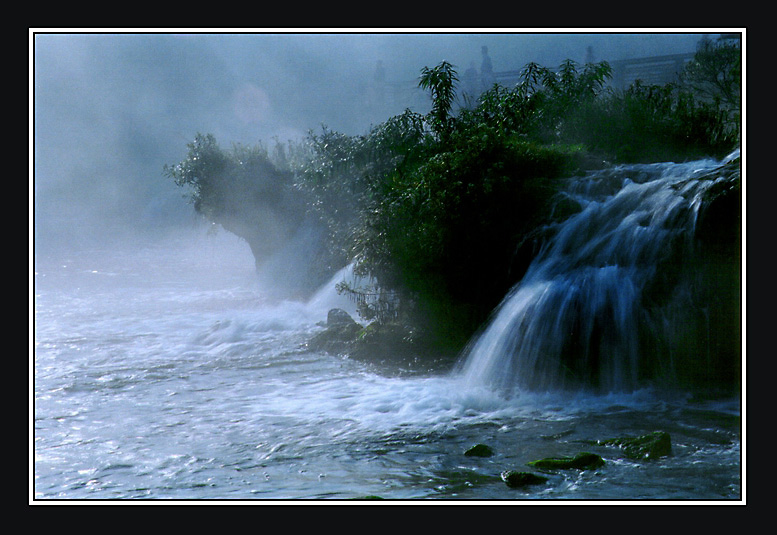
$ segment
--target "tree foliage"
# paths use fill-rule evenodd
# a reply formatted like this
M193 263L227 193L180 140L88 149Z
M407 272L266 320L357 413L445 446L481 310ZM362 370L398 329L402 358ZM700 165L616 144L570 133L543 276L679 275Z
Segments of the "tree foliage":
M523 272L520 244L550 223L560 181L576 171L591 151L615 163L715 155L732 149L736 141L720 99L701 99L687 87L635 85L621 92L607 87L612 68L605 62L581 66L566 60L555 70L528 63L515 87L495 85L480 95L475 106L454 110L458 77L454 66L446 62L422 70L419 85L432 95L432 109L425 115L408 110L370 129L365 135L349 136L325 128L309 136L282 158L284 166L274 165L263 148L235 147L231 153L220 149L211 135L196 137L184 162L165 171L181 186L190 187L195 208L216 222L260 226L263 206L290 207L299 215L299 202L328 230L328 248L333 264L354 262L366 285L339 288L357 301L365 318L381 321L422 321L444 339L463 344Z
M445 61L432 68L424 67L421 72L419 87L430 91L433 103L428 118L432 130L444 140L449 135L452 127L450 119L453 104L456 94L456 86L458 82L458 77L454 67L449 63Z
M699 99L686 89L673 84L661 85L643 85L639 81L623 91L607 93L600 98L585 103L569 114L559 130L561 140L575 140L617 162L680 161L708 156L720 158L733 149L737 142L738 131L735 125L728 120L726 111L716 104Z
M164 174L173 179L177 185L187 188L189 197L196 211L210 221L243 238L248 242L259 264L291 236L306 213L305 200L293 190L293 174L274 165L265 147L260 144L255 146L234 145L231 151L222 150L212 134L198 134L188 146L188 153L183 161L173 166L166 165L163 170Z
M700 43L694 58L690 61L681 74L681 81L697 95L711 102L716 102L730 110L735 114L740 113L741 103L741 50L738 42L728 39L720 39L716 41L704 39Z

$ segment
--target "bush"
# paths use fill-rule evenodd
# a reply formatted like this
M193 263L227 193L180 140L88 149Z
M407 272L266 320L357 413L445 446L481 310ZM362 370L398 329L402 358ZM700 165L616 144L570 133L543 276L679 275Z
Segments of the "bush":
M287 242L304 220L307 202L294 189L293 174L274 165L266 149L261 145L250 147L235 144L230 152L221 149L213 135L197 134L193 142L189 143L187 157L176 166L164 166L164 173L173 179L177 185L188 188L190 199L197 213L247 241L258 264L274 253Z
M399 174L423 158L424 143L427 136L422 117L408 110L373 128L366 136L347 136L324 128L320 134L309 133L302 151L308 157L296 167L296 188L308 201L308 206L328 232L328 247L332 255L345 264L355 257L364 233L363 222L376 205L381 204L384 193L392 188L392 176ZM367 271L361 270L359 274L368 275Z
M701 101L688 92L670 84L665 86L643 85L638 82L624 91L611 91L597 99L586 102L568 115L560 128L560 138L569 142L583 143L590 150L603 153L615 161L625 163L660 161L681 161L709 156L722 157L737 145L737 132L727 120L725 111L713 103Z
M274 165L264 148L235 147L231 153L220 150L212 136L197 136L184 163L165 170L180 186L191 186L195 209L240 236L263 235L268 213L293 227L308 210L327 231L328 267L340 267L351 260L367 282L363 288L341 285L340 290L355 298L364 318L385 322L409 322L431 327L443 341L455 348L463 345L523 273L525 258L519 244L550 220L560 178L571 175L585 154L582 147L622 162L694 158L704 155L718 156L732 149L738 137L719 106L672 86L635 86L618 93L605 87L612 70L606 62L581 67L569 60L554 71L531 63L525 68L521 82L511 89L496 85L481 95L475 108L452 112L458 75L447 61L432 69L423 69L420 85L430 91L434 101L429 115L421 115L408 110L371 129L365 136L347 136L324 128L292 149L292 158L283 158L284 166ZM262 254L267 237L252 245L256 257ZM278 240L290 230L279 223Z
M365 227L358 245L358 257L362 266L383 286L403 289L404 303L409 303L448 337L468 337L517 280L512 265L515 250L522 237L537 225L550 212L548 206L558 186L552 179L565 175L571 167L572 158L569 152L556 148L542 147L515 136L505 136L496 130L480 129L469 137L459 134L457 143L434 155L411 172L393 175L391 185L366 216Z

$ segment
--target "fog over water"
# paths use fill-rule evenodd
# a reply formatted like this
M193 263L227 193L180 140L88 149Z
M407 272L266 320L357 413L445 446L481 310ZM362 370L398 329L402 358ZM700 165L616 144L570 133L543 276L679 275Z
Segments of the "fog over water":
M503 391L489 380L512 362L508 353L477 351L468 372L411 370L373 354L362 360L315 349L310 341L324 329L330 310L338 307L357 317L355 304L336 289L354 271L347 265L310 297L290 291L318 235L304 226L257 269L248 243L222 229L213 233L163 168L181 163L197 133L214 135L220 146L286 143L326 128L356 136L408 108L426 114L430 100L416 87L420 70L448 60L461 75L472 63L480 69L482 47L486 46L496 72L518 71L531 61L554 68L567 58L584 64L590 47L594 62L693 52L706 31L623 32L536 32L404 31L182 33L173 30L118 33L31 29L30 38L32 155L31 288L31 500L359 500L377 496L390 500L450 499L471 500L738 500L743 498L740 399L689 400L684 395L660 397L649 389L578 396L576 392ZM619 174L591 178L580 187L603 197L580 197L590 209L565 229L590 221L614 222L613 213L658 183L637 181L664 169L707 170L718 163L706 161L631 167ZM517 489L504 484L503 471L526 470L528 460L577 454L583 443L607 460L604 469L552 473L544 484ZM649 465L622 457L617 449L594 441L657 431L670 433L672 453ZM648 237L663 236L663 225L643 226L646 202L624 218L623 233L591 232L594 237L618 239L632 230ZM617 297L629 290L607 260L599 286ZM488 329L487 343L513 344L513 329ZM392 97L381 99L373 77L381 61ZM594 319L629 309L630 300L616 308L590 306ZM493 457L471 457L466 450L478 442L494 449ZM596 219L598 205L613 208ZM577 295L563 285L557 295ZM674 188L655 188L679 197Z
M621 33L520 33L420 32L252 33L69 33L65 30L31 31L31 59L33 71L34 183L34 237L38 252L49 246L115 239L124 232L163 230L193 223L194 215L181 190L162 174L163 165L179 163L186 155L186 146L198 132L213 134L224 149L236 143L269 145L303 137L309 130L319 131L322 125L350 135L360 134L411 105L396 101L377 108L370 100L369 92L378 60L384 64L386 82L414 85L421 68L447 60L462 72L472 63L480 66L482 46L487 46L496 71L518 70L531 61L554 67L564 60L585 61L587 47L592 47L596 61L693 51L703 32Z

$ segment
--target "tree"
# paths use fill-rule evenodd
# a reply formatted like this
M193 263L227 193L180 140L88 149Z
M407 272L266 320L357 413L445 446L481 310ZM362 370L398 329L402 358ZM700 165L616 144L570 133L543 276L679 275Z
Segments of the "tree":
M421 72L421 76L419 84L421 88L430 90L432 98L432 108L429 114L429 118L432 129L444 141L450 133L452 128L451 119L451 110L455 98L458 79L456 71L450 63L443 61L437 66L432 68L424 67Z
M538 118L540 127L539 134L542 140L546 142L557 141L559 130L565 120L579 108L593 101L604 91L607 82L612 75L611 66L606 62L584 64L582 71L574 60L565 60L555 71L532 63L528 64L522 74L522 89L524 93L539 101L536 106L542 112Z
M163 173L172 178L178 186L189 188L189 197L197 213L247 241L258 266L282 247L294 233L302 222L305 212L304 202L293 189L292 174L277 168L272 162L265 148L261 145L250 147L235 145L231 151L222 151L213 135L198 133L193 142L189 143L187 157L175 166L164 165Z
M683 84L702 98L721 106L728 111L730 120L738 122L741 111L741 49L738 40L727 38L721 38L715 41L705 39L701 41L693 58L686 66L680 77Z

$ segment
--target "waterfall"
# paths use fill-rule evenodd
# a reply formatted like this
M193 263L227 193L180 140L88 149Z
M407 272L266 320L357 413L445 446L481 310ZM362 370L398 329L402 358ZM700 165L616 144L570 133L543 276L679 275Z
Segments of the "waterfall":
M307 300L307 308L325 317L328 311L333 308L338 308L343 309L350 314L354 319L358 317L357 306L346 296L341 294L337 289L337 285L344 282L353 285L360 279L354 273L354 264L351 263L338 271Z
M696 260L698 246L694 231L706 191L723 178L713 172L739 155L735 154L723 161L704 160L679 164L669 163L620 166L572 180L564 194L582 209L560 224L534 260L520 282L513 287L466 352L459 370L468 385L493 388L508 393L518 390L542 391L577 388L609 392L633 390L660 376L667 380L677 375L679 358L709 359L709 321L709 304L699 303L700 263Z

